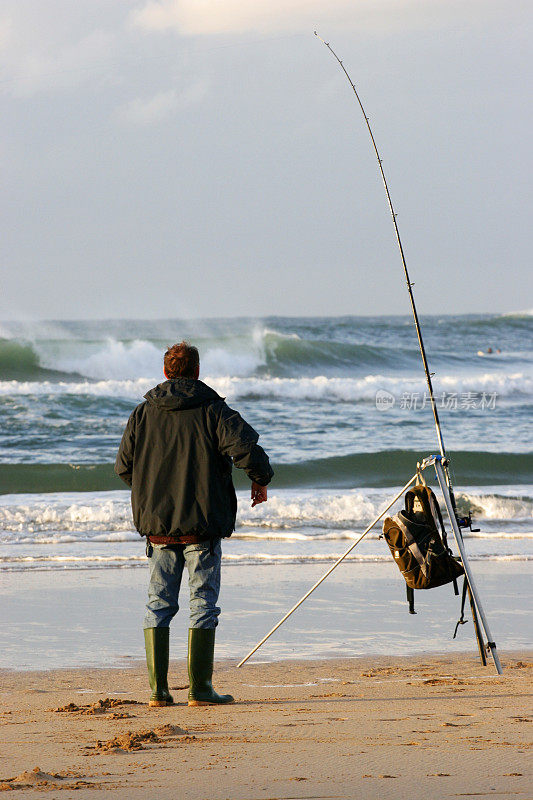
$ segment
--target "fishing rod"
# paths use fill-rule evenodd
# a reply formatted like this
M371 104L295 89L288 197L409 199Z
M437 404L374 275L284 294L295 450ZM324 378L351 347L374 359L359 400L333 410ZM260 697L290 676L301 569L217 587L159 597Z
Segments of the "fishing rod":
M434 373L430 372L412 288L414 284L410 278L397 221L397 215L394 208L383 166L382 161L369 120L355 85L341 60L328 42L322 39L315 30L315 35L328 49L337 61L345 75L354 93L361 111L364 117L366 125L378 163L380 173L385 190L389 208L400 253L416 330L418 342L427 383L441 457L441 466L450 499L454 520L450 519L451 523L456 522L457 534L462 539L461 528L470 528L473 532L471 513L463 517L459 516L449 470L449 464L446 454L439 417L432 384L432 377ZM486 665L486 660L482 642L482 635L478 617L472 595L470 580L467 585L476 637L482 662Z
M420 477L422 470L431 465L435 465L437 477L446 503L449 516L468 577L466 585L469 594L475 633L482 662L486 664L485 650L481 628L479 623L476 605L481 606L477 594L473 597L473 582L462 546L461 527L471 526L471 517L459 518L448 469L448 463L431 379L433 374L429 368L412 288L413 284L410 279L395 212L378 148L366 113L356 88L341 60L328 43L315 30L315 35L330 51L340 65L350 84L363 114L376 156L394 226L397 242L400 252L421 355L428 388L440 452L440 456L431 456L418 465L416 474L370 524L361 535L309 590L236 666L241 667L302 604L344 560L412 483ZM491 651L499 673L501 668L494 643L484 616L481 614L488 640L487 646Z
M364 118L378 163L380 172L393 222L396 238L400 253L405 277L421 355L437 434L438 444L445 468L445 473L454 508L457 516L456 504L447 467L447 458L432 383L432 377L434 373L430 372L423 341L422 334L412 288L414 284L410 279L403 247L397 222L397 215L394 209L382 162L368 117L356 88L342 61L328 43L314 31L315 35L330 51L341 67L354 93Z

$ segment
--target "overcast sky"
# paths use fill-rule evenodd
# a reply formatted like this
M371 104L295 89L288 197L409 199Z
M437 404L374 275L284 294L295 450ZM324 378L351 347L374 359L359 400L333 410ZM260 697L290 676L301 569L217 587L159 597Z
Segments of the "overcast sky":
M3 0L0 6L2 225L0 318L173 317L409 313L408 301L390 215L363 117L339 65L312 32L316 29L338 52L360 92L380 148L421 313L503 312L531 307L531 3L512 0L154 0Z

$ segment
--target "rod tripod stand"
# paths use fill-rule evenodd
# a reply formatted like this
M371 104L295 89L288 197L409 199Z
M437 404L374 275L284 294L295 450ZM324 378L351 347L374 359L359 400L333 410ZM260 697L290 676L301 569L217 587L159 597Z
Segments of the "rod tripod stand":
M503 672L496 646L490 630L472 574L469 562L464 547L463 539L451 494L444 470L448 462L440 456L434 455L424 459L418 467L415 474L367 527L363 533L308 591L237 665L240 668L268 639L303 603L363 539L392 506L417 479L423 470L431 466L435 468L436 475L444 500L447 512L461 558L465 573L465 578L469 593L476 636L483 664L486 665L485 649L491 654L498 674ZM484 645L482 628L488 641Z

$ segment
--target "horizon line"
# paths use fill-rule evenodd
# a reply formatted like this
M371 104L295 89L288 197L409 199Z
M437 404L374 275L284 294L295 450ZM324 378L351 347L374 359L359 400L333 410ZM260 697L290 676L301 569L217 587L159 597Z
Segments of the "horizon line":
M407 311L403 313L359 314L346 313L342 314L273 314L253 315L237 314L231 315L187 316L118 316L61 317L42 317L0 318L0 324L9 323L28 323L95 322L121 321L128 322L183 321L192 322L196 321L243 320L288 319L336 319L351 318L355 319L390 318L409 318L413 315ZM483 316L506 317L521 317L533 316L533 309L523 309L525 310L497 311L484 311L460 313L440 312L423 313L418 315L425 317L476 317Z

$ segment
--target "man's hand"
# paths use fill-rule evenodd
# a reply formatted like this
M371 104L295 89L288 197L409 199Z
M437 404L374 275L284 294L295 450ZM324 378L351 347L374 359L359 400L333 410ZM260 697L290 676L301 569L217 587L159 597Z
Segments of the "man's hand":
M267 487L259 484L255 482L252 482L251 491L252 507L260 503L267 501Z

